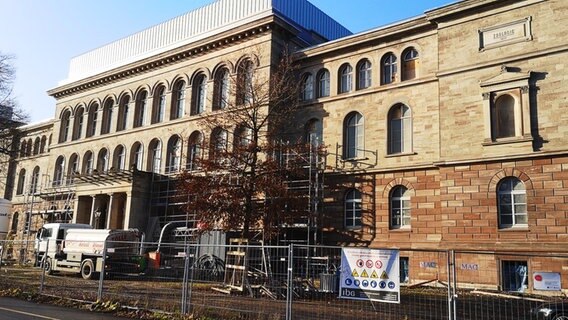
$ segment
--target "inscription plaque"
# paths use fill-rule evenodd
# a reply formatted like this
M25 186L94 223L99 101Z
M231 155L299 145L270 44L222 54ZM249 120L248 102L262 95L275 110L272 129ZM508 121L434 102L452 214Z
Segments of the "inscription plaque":
M526 17L528 18L482 29L479 30L479 39L480 43L479 45L480 51L513 43L532 40L531 27L530 23L531 21L531 17Z

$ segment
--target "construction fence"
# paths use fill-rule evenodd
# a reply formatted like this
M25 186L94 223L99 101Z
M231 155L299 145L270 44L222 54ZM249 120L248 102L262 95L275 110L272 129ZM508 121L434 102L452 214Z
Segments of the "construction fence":
M16 248L24 247L33 248L33 243L1 242L0 288L18 287L24 290L38 290L40 294L89 301L108 301L135 309L146 309L208 317L212 319L385 319L459 320L568 319L568 303L564 300L568 287L568 253L525 254L516 252L489 252L446 250L378 250L363 248L348 249L339 247L294 245L282 246L254 245L242 239L231 239L228 245L165 244L116 242L97 244L103 248L99 258L73 257L80 267L74 268L70 257L59 256L55 262L44 256L39 259L15 259ZM397 260L378 262L371 258L377 252L395 252ZM360 255L353 266L346 264L349 249ZM395 273L383 273L391 261L396 261ZM386 296L376 292L387 288L393 289ZM91 260L89 268L84 269L85 260ZM349 291L355 284L359 289Z

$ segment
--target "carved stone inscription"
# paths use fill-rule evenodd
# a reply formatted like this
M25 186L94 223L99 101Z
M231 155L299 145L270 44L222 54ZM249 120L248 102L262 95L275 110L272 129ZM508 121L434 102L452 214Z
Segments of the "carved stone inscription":
M522 41L527 41L532 39L530 24L531 18L527 16L527 18L509 23L491 27L479 30L480 40L480 50L490 49L491 48Z

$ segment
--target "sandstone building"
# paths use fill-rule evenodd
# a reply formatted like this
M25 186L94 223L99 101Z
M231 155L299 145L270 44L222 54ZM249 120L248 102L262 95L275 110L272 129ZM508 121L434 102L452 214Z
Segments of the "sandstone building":
M176 204L167 204L168 178L191 166L191 150L205 134L196 124L202 115L214 111L218 79L239 72L243 63L268 73L276 55L284 46L294 48L303 86L301 111L294 124L327 146L317 239L322 244L361 245L378 248L483 250L504 254L478 257L476 263L496 271L482 282L512 289L532 287L526 278L521 284L507 280L508 270L517 268L561 273L564 287L568 276L562 262L523 256L514 253L567 250L568 234L568 115L563 112L566 107L568 3L558 0L466 0L432 10L413 18L354 35L305 0L283 2L254 0L238 2L220 1L72 59L68 78L48 92L57 102L53 120L21 128L20 149L12 190L5 190L13 204L11 229L17 238L26 238L45 221L70 221L91 224L100 228L140 228L152 235L167 222L185 220ZM425 261L441 262L437 258L415 252L404 257L411 277L428 277Z

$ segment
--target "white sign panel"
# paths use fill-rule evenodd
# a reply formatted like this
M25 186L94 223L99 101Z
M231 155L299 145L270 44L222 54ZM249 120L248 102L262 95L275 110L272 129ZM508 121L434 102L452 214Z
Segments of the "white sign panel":
M340 292L339 297L349 299L379 301L393 303L400 303L400 283L399 254L399 250L391 250L360 248L342 248L342 255L340 285Z
M533 272L533 286L535 290L556 291L561 291L561 278L560 273L550 272Z

